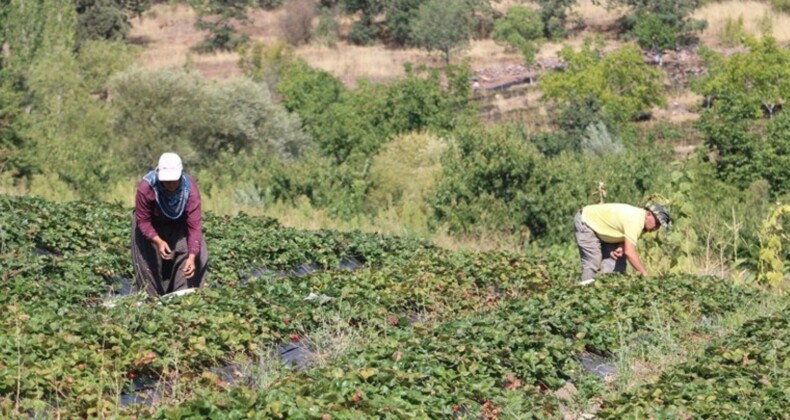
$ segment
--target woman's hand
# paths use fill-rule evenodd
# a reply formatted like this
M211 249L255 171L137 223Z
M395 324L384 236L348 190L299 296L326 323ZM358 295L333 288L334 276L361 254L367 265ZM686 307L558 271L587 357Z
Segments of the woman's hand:
M171 260L173 257L172 251L167 242L163 240L158 236L153 239L154 245L155 245L160 256L164 260Z
M189 254L184 264L183 269L184 277L188 279L194 276L195 272L195 262L196 254Z

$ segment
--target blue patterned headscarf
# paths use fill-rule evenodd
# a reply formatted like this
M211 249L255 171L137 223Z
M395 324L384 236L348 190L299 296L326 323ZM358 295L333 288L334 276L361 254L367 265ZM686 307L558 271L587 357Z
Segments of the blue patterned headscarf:
M161 182L158 181L156 170L152 170L142 178L154 189L157 204L163 215L169 219L176 220L182 216L188 200L190 191L190 179L188 175L182 173L178 189L171 193L165 189Z

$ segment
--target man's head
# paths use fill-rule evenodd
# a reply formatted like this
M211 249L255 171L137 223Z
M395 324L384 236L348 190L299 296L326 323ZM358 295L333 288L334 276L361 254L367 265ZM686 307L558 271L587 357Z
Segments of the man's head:
M668 229L672 227L672 220L668 209L663 205L655 203L651 203L644 207L648 211L645 223L645 229L648 231L654 231L663 226Z

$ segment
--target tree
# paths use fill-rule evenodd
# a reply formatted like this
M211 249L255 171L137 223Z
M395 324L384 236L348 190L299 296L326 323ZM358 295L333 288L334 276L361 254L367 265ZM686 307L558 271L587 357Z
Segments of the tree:
M351 42L360 45L368 44L375 40L378 36L379 31L374 22L375 17L383 11L384 4L384 0L340 0L342 6L345 11L351 14L360 13L360 20L354 22L349 38Z
M512 48L521 52L524 56L527 63L533 63L538 49L538 44L543 38L543 23L538 13L524 6L516 5L509 9L506 16L496 22L491 36L494 40L505 43Z
M35 148L36 139L29 130L40 108L36 106L37 97L30 82L31 69L40 61L54 53L60 54L74 49L77 14L73 3L48 0L32 2L17 0L0 0L0 44L3 48L0 58L0 170L13 172L15 176L28 177L40 169ZM55 61L55 69L61 65Z
M384 8L386 15L386 27L389 35L393 43L397 45L407 45L413 43L411 27L411 23L417 18L420 7L426 0L388 0Z
M541 80L541 87L547 99L556 101L563 108L568 107L574 98L592 98L600 104L602 117L608 122L619 123L633 120L649 112L653 105L663 104L665 100L661 85L661 72L645 64L640 50L635 45L627 45L605 56L588 40L578 53L566 45L559 54L565 64L565 70L550 73Z
M698 123L698 127L705 137L707 146L718 154L715 164L720 178L744 187L760 177L768 180L775 193L781 194L789 189L786 181L788 164L781 154L787 153L789 131L786 113L782 108L790 94L790 52L780 46L772 36L764 35L762 40L747 39L749 50L726 57L712 52L707 53L709 73L694 85L694 90L705 97L705 101L708 105ZM766 125L765 119L770 120Z
M238 35L231 23L233 19L243 23L249 21L246 11L253 3L249 0L189 0L189 4L197 11L198 17L194 25L197 29L209 31L209 36L196 47L196 51L207 52L218 50L232 50L249 39L246 34Z
M568 10L576 4L578 0L539 0L540 7L540 14L544 29L544 35L548 38L554 40L564 38L567 34L565 28L569 16Z
M706 97L706 102L711 104L711 110L718 114L735 112L735 118L760 118L764 115L770 119L783 106L790 94L790 52L778 44L775 38L766 34L761 40L747 39L746 44L749 48L749 52L738 52L726 58L711 51L705 52L709 68L708 75L700 80L693 88L696 92Z
M131 27L124 9L124 2L121 0L76 0L76 7L78 15L77 38L77 46L79 47L84 43L91 40L125 40ZM136 8L133 13L142 13L144 9L139 9L151 3L142 3L132 6Z
M429 51L439 51L443 54L446 65L450 62L452 52L467 45L471 36L472 15L466 1L462 0L430 0L420 7L417 17L412 24L412 35L417 45Z
M694 19L691 17L694 11L703 4L703 0L607 0L609 7L629 7L631 11L620 20L621 31L634 35L643 47L654 49L659 52L668 49L691 43L696 40L696 33L704 29L707 25L707 21Z

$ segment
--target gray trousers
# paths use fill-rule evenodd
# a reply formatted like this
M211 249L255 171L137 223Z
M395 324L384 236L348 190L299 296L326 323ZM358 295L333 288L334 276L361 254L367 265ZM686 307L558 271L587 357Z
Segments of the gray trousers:
M133 215L132 224L132 259L134 264L136 285L138 290L144 290L151 296L159 296L185 289L200 287L207 270L207 250L204 238L201 244L201 252L196 256L195 267L195 274L189 279L184 277L183 268L188 256L187 229L185 224L168 225L157 229L159 236L169 244L173 255L172 260L163 260L159 254L156 246L145 237L136 225L136 219Z
M599 272L605 274L615 272L620 273L624 273L627 267L625 255L616 260L610 257L610 253L623 244L612 244L602 242L591 228L581 221L581 211L579 211L574 218L574 223L576 239L579 250L582 269L581 280L583 281L593 279Z

